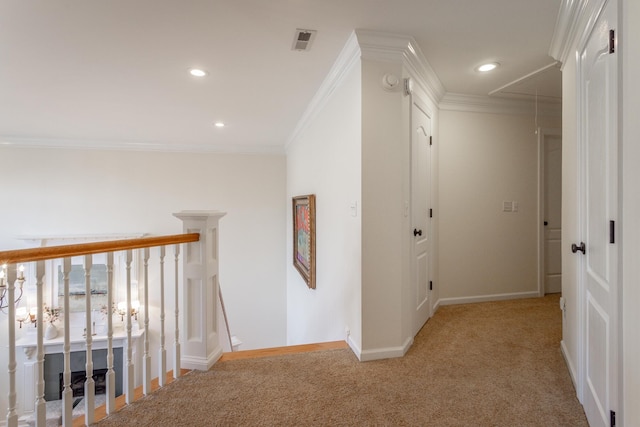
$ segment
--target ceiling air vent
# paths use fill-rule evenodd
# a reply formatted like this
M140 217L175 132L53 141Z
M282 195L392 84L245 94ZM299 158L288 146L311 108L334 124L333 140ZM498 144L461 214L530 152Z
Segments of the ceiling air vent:
M316 30L296 29L296 31L292 47L292 50L299 51L307 51L309 50L317 32Z

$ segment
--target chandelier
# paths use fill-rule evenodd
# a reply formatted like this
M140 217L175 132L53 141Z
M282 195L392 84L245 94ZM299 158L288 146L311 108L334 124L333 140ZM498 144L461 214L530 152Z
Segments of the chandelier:
M22 297L23 293L23 285L25 281L24 274L24 265L20 265L18 268L18 276L15 282L16 288L20 292L16 297L14 294L14 301L9 301L8 290L8 281L9 281L7 269L7 265L3 264L0 270L0 311L5 312L5 310L11 303L17 305Z

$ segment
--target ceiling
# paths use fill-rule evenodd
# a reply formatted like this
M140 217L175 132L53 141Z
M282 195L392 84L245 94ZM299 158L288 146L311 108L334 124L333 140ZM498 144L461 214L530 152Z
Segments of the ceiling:
M551 100L560 100L560 72L548 52L561 0L120 0L98 1L74 0L3 0L0 4L0 144L163 147L177 149L281 152L297 123L354 29L365 29L413 36L448 92L481 95L520 97L537 93ZM296 28L318 30L309 52L298 52L291 49ZM502 65L494 72L481 75L473 69L485 61L497 61ZM209 74L204 78L193 78L187 72L190 67L204 68ZM225 121L223 129L212 126L215 121Z

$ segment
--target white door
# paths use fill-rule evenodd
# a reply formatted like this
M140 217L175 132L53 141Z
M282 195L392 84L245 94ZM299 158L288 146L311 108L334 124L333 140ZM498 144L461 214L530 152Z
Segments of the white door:
M562 289L561 277L561 212L562 190L562 140L560 135L545 135L544 144L544 269L544 293L560 293Z
M413 331L415 335L429 318L431 309L430 294L430 253L431 249L430 210L430 147L431 125L430 118L425 107L414 98L412 102L411 173L411 221L412 225L411 236L413 240L412 251L412 287L414 295Z
M590 426L609 426L611 422L611 412L617 409L618 368L617 360L618 338L618 257L615 230L618 212L617 104L617 68L618 54L610 49L610 31L617 28L617 8L615 0L609 0L598 18L584 48L580 53L581 127L580 147L581 151L581 230L585 245L581 264L581 295L583 311L582 317L584 326L582 382L583 386L583 403Z

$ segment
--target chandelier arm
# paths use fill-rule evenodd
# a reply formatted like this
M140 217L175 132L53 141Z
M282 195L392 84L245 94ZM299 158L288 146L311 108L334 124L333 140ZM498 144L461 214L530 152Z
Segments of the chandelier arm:
M0 312L7 314L4 309L8 308L9 303L6 293L7 295L7 286L2 286L2 291L0 295ZM19 288L18 288L20 292L17 298L15 296L14 299L14 303L17 307L17 305L21 299L24 291L21 285ZM7 299L6 301L4 300Z
M7 286L2 286L2 292L0 296L0 310L2 310L2 312L6 314L4 311L4 309L8 307L8 300L5 305L5 299L7 291Z
M22 285L19 289L20 292L16 299L15 297L14 300L14 302L16 306L17 306L22 297L23 293L23 290Z

